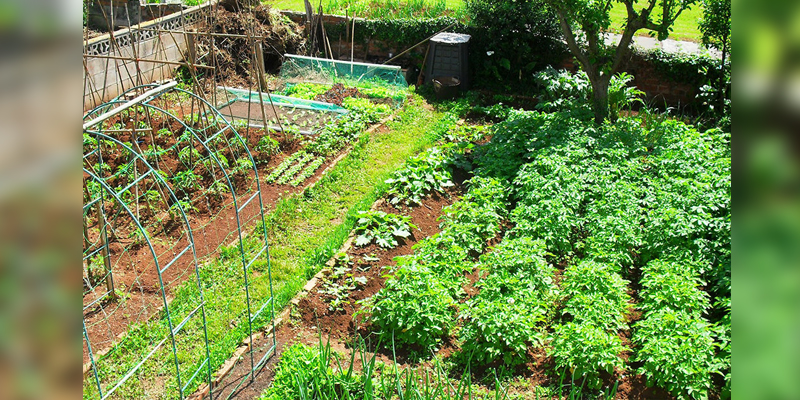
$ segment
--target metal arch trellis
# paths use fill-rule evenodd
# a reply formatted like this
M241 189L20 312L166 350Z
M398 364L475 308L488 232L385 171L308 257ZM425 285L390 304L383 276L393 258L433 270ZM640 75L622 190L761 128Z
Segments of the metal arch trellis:
M118 191L113 188L102 178L89 168L84 167L82 171L101 186L100 197L93 199L84 205L84 219L93 205L97 204L98 213L103 219L104 213L105 193L111 196L131 218L142 233L149 249L153 257L158 275L162 299L169 329L169 335L156 345L151 352L110 389L104 392L100 380L96 362L92 353L91 342L86 327L85 318L83 322L83 333L93 367L93 373L101 398L107 398L140 368L169 338L173 348L173 357L177 374L178 386L183 398L183 390L188 386L204 367L208 366L210 358L205 320L205 302L200 282L194 243L191 233L191 229L183 209L178 205L181 218L185 222L189 239L189 244L187 248L162 268L150 236L120 195L127 189ZM176 326L173 322L163 282L162 274L190 249L193 253L193 259L200 298L200 304ZM203 329L206 353L206 358L185 386L180 383L180 364L178 359L175 341L175 336L199 310L203 319ZM98 132L86 131L86 133L99 139L113 142L130 152L135 158L149 168L149 172L143 176L152 175L168 192L171 199L177 199L172 191L163 179L145 160L129 147L114 138L102 134ZM84 262L102 250L109 259L108 242L104 240L100 246L92 246L85 250ZM98 301L114 293L109 290L84 308L84 312ZM104 237L107 232L100 232ZM112 271L107 271L110 278ZM209 378L211 372L207 367ZM101 231L108 231L105 227Z
M84 132L97 140L98 146L85 152L84 159L95 154L103 163L101 141L107 141L122 149L147 170L121 190L117 190L104 179L89 168L84 168L85 175L102 186L101 199L87 199L84 208L84 220L93 205L99 202L98 210L104 209L103 193L110 195L113 200L121 205L125 212L145 239L159 271L159 281L164 309L170 331L168 336L160 342L133 368L129 371L109 390L104 392L100 381L98 367L92 349L92 343L86 329L86 319L84 310L84 339L94 372L95 382L101 398L106 398L134 374L167 339L171 339L179 392L179 397L183 398L190 383L206 368L208 383L210 387L212 362L210 358L205 305L192 229L183 206L168 183L170 176L162 176L163 172L153 167L143 155L119 140L102 132L103 122L124 111L133 108L135 112L158 113L175 121L199 143L219 170L231 194L235 213L238 247L243 274L249 338L253 343L253 333L261 326L254 326L259 317L268 316L267 324L272 324L272 344L256 363L254 345L250 349L250 380L254 377L256 371L274 354L277 344L274 332L274 300L264 208L257 168L247 143L216 108L208 102L190 92L176 88L174 82L166 85L145 85L130 89L110 102L100 106L85 114ZM189 238L190 245L162 269L148 232L122 198L124 192L149 175L169 194L170 201L178 208ZM177 327L173 326L171 314L161 273L187 252L191 248L200 298L200 304ZM208 144L220 138L226 131L233 135L233 140L242 146L255 176L255 193L242 203L225 165ZM180 381L181 376L174 336L199 311L202 316L204 343L206 347L206 358L185 384ZM212 127L223 127L210 135L207 129L196 129L174 114L150 102L170 92L181 93L207 110L201 117L213 122ZM251 255L245 250L243 228L240 213L256 198L258 199L260 224L264 242ZM266 257L269 286L269 294L255 313L250 292L251 265L262 256ZM108 255L108 240L101 240L105 250L88 246L84 251L84 259L88 260L102 250ZM145 91L134 100L123 100L126 96ZM112 289L99 298L94 300L93 304L105 297L114 295ZM107 275L113 282L113 274L110 267ZM106 229L99 236L105 239Z

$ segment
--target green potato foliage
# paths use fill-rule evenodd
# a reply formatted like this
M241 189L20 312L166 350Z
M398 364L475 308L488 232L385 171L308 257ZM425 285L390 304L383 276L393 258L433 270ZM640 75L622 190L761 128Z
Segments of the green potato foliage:
M626 327L625 316L629 307L630 298L627 293L627 282L616 272L617 268L608 264L591 261L583 261L576 265L568 267L563 273L560 291L563 307L562 315L569 316L575 323L593 325L608 331L615 331Z
M705 283L694 276L692 267L673 262L669 262L661 260L655 260L642 268L643 276L640 282L643 288L640 293L642 300L639 306L646 314L668 310L679 313L700 318L710 306L708 294L701 290Z
M644 364L637 371L644 374L649 385L656 385L665 389L680 399L688 398L705 399L711 386L711 375L718 371L714 356L715 349L714 340L708 323L700 318L682 313L675 313L668 309L649 316L635 325L634 343L640 347L634 360Z
M541 343L544 339L543 329L551 314L555 297L553 278L555 270L549 266L542 256L544 252L542 243L528 238L506 239L493 251L481 258L481 270L488 272L488 276L476 285L482 291L463 305L460 318L466 320L458 335L462 343L462 354L481 364L486 364L501 358L507 364L515 364L523 361L528 346Z
M638 371L647 377L648 384L654 384L666 389L679 398L706 398L711 385L710 375L725 368L725 351L721 355L723 360L715 359L714 328L702 316L710 306L707 294L700 290L702 283L696 276L698 268L685 261L654 260L642 269L643 275L641 281L643 288L640 293L642 300L640 307L644 312L644 318L635 325L634 343L640 347L635 359L644 363ZM731 343L724 326L721 331L723 347Z
M618 335L595 325L569 322L565 324L555 326L548 354L554 358L557 370L569 372L568 376L572 377L575 382L585 382L587 387L596 389L600 387L599 371L611 373L617 368L623 368L623 361L619 355L626 349Z
M371 319L385 343L391 343L392 339L400 345L416 346L424 350L430 349L436 346L442 338L448 335L454 326L454 313L456 303L446 285L441 282L436 274L428 268L423 266L405 265L396 271L385 283L385 287L372 298Z

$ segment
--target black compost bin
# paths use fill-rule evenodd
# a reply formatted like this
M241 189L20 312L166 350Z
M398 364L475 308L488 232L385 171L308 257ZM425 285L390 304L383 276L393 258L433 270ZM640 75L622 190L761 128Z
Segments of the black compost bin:
M453 77L460 81L459 89L463 91L469 89L470 85L468 66L468 44L471 36L466 34L448 33L439 33L430 40L430 48L425 67L425 79L426 83L432 83L435 77Z

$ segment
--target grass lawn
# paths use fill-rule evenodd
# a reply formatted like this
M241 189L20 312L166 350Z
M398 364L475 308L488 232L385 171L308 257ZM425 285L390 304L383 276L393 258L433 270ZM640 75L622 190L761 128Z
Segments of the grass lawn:
M694 7L683 12L673 27L673 31L670 36L671 39L697 42L701 42L701 35L698 26L698 21L702 15L702 9L700 5L695 5ZM626 12L623 4L615 2L611 14L613 31L621 31L620 27L626 18ZM273 0L267 2L280 9L301 11L305 10L303 0ZM465 0L446 0L447 9L457 9L463 7ZM641 30L638 35L644 36L649 35L647 31ZM323 0L323 8L332 1L330 0ZM312 6L317 7L320 0L312 1ZM382 1L380 0L369 0L372 1Z
M286 10L305 11L304 0L269 0L264 3L267 3L282 10ZM464 0L446 0L446 7L451 10L463 7ZM326 5L331 2L329 0L321 0L326 13L328 13ZM316 9L319 5L319 0L311 0L312 6ZM433 2L431 0L427 1ZM374 0L379 1L381 0Z
M687 41L700 42L702 37L698 27L698 21L702 16L702 8L698 3L690 9L683 11L675 23L672 31L669 37L670 39ZM611 11L612 29L617 32L621 32L621 26L627 17L625 6L621 3L615 2ZM650 31L642 30L637 33L641 36L647 36Z

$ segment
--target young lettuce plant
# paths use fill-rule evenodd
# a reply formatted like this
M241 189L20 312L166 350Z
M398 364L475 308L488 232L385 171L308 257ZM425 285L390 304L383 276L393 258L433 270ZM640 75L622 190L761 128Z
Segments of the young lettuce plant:
M439 148L432 148L427 152L411 158L406 162L406 166L395 173L394 177L385 181L389 185L388 194L393 205L404 201L406 205L419 204L424 196L433 191L441 191L445 188L454 186L451 177L450 165L448 156Z
M384 248L393 248L399 245L397 238L408 238L411 234L411 229L417 229L417 226L412 223L410 217L378 211L369 211L367 212L359 212L359 218L356 223L355 232L357 236L355 243L356 246L362 247L374 242Z

